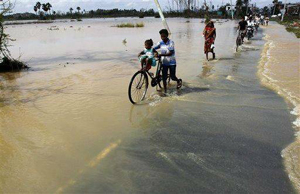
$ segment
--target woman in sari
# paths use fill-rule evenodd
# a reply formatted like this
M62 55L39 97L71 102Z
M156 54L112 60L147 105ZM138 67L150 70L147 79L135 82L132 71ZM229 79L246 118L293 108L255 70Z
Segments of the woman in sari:
M214 47L214 43L216 36L216 29L214 28L214 24L211 20L210 22L208 22L203 32L204 37L205 39L204 52L206 55L207 60L209 60L208 57L208 53L211 52L212 52L213 56L213 59L215 59Z

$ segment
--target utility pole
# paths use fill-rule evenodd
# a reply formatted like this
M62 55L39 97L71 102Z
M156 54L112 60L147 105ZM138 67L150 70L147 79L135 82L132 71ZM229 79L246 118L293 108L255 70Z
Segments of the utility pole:
M163 14L163 12L159 3L158 0L154 0L154 1L156 5L160 16L162 20L164 26L168 31L171 36L171 32L168 25L166 20Z
M287 0L285 0L285 2L284 9L282 13L282 17L281 21L283 21L285 13L286 13Z
M230 10L231 8L232 20L234 19L234 14L233 9L232 0L231 1L231 6Z

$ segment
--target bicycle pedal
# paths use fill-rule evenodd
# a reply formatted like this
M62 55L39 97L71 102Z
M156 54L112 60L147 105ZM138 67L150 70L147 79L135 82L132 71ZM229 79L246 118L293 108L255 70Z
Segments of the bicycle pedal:
M154 78L151 82L151 86L154 87L158 84L157 83L155 79Z

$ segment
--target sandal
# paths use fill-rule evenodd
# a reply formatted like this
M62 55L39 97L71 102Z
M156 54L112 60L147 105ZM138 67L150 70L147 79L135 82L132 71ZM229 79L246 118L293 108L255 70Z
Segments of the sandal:
M179 79L177 85L177 89L180 89L182 86L182 79Z

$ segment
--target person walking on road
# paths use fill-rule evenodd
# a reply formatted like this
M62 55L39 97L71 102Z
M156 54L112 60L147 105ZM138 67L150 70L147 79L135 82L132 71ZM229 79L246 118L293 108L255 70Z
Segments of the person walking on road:
M203 32L203 35L205 39L204 50L205 55L206 53L206 58L209 62L208 55L208 54L210 51L213 55L213 59L215 59L214 44L216 37L216 30L212 21L208 22Z

